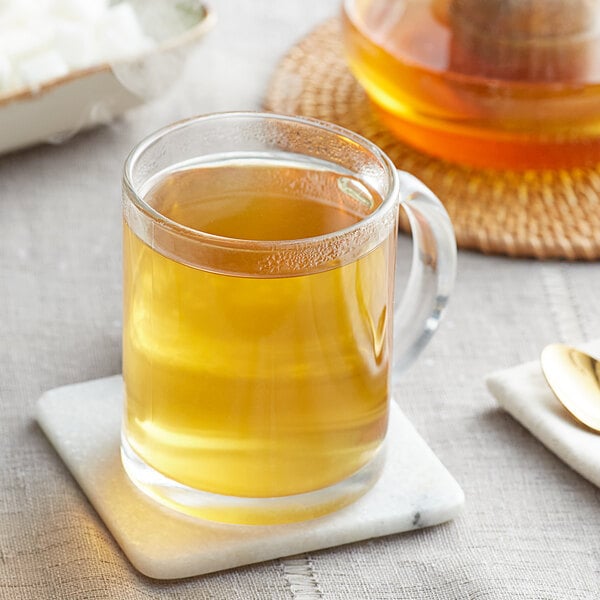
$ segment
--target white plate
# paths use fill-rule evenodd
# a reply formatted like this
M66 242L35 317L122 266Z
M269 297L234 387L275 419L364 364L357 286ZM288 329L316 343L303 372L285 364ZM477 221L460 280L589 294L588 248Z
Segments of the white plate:
M136 10L146 33L157 42L156 48L138 57L71 72L65 76L45 82L36 90L23 89L9 94L0 94L0 154L44 142L58 142L83 129L107 122L115 116L167 90L176 78L190 49L215 22L214 13L198 0L175 1L169 0L129 0Z

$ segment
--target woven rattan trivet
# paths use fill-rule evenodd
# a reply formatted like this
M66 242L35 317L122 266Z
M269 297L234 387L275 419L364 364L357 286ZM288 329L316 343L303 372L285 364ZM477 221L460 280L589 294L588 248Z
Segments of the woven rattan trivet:
M600 167L551 171L531 171L519 172L480 170L454 165L416 151L394 138L377 119L367 97L344 63L339 20L333 19L319 26L290 51L279 64L266 96L265 108L276 112L314 117L339 124L357 132L372 140L390 156L397 166L414 174L425 182L443 201L454 224L459 247L488 253L527 257L595 260L600 258Z

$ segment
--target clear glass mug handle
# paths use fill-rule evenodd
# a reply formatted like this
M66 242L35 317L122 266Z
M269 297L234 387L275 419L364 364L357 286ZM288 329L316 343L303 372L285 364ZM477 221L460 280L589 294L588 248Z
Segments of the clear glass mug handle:
M436 196L419 180L409 173L398 171L401 197L400 206L405 210L410 223L413 240L413 260L407 286L401 301L396 303L394 318L394 377L405 370L421 352L436 330L454 284L457 258L456 242L452 225L446 210Z

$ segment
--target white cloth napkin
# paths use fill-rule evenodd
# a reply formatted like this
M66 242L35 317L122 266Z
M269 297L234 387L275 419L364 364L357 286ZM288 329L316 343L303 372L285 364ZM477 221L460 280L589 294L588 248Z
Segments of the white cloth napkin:
M558 401L545 381L539 361L535 361L490 374L486 379L487 387L495 397L499 404L554 453L578 473L600 488L600 435L586 428L575 420ZM596 356L600 356L600 339L578 347Z

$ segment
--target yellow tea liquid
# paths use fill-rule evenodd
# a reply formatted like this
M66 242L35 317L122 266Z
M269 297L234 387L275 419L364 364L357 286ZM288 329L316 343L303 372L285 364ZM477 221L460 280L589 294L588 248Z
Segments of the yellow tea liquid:
M348 477L372 460L386 433L390 359L391 291L394 235L359 259L322 272L282 277L260 275L234 276L203 269L201 252L183 264L161 254L135 235L126 223L124 229L124 375L126 386L125 438L136 454L156 471L188 487L219 494L247 497L269 497L299 494L329 486ZM266 161L241 161L175 170L156 181L144 199L165 217L194 229L219 236L251 240L292 240L322 235L350 226L377 208L381 201L375 192L331 170ZM248 258L240 251L234 268L243 271Z
M552 26L560 29L560 23L539 19L540 38L537 42L527 39L503 40L499 22L477 22L475 12L483 18L486 8L500 4L461 0L347 0L343 23L346 51L351 68L375 104L384 123L398 136L420 150L453 161L483 167L506 168L557 168L600 163L600 38L597 33L542 37L543 33ZM513 32L519 33L519 23L507 23ZM461 15L457 7L471 7L471 11ZM503 5L518 10L519 3ZM523 31L532 24L522 23Z

